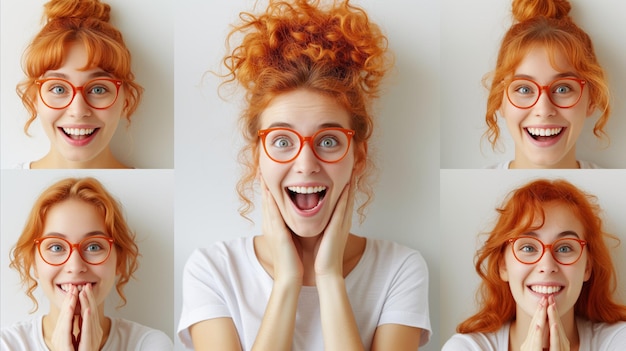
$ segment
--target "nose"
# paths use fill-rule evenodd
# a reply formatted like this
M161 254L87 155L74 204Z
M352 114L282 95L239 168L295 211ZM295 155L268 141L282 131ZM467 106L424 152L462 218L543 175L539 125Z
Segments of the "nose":
M545 273L550 273L557 272L559 269L559 264L555 259L552 254L551 250L546 249L546 250L540 260L537 264L537 266L540 272Z
M555 116L556 112L556 107L550 99L549 94L549 87L541 87L541 93L536 103L533 107L533 110L536 116L541 117L550 117Z
M91 110L90 106L86 102L82 90L78 90L75 95L73 99L67 109L68 114L72 117L79 118L86 117L91 115Z
M75 248L71 251L70 256L64 265L66 272L82 272L86 271L87 267L87 263L83 260L78 251L78 248Z
M294 161L294 169L299 173L307 174L311 174L316 173L320 171L320 162L314 153L309 141L305 141L299 154Z

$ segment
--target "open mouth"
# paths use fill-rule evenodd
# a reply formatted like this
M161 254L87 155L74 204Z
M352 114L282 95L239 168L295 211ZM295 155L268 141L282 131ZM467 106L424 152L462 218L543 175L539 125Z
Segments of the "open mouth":
M525 129L529 136L535 140L540 141L547 141L557 137L566 129L562 127L557 127L555 128L525 128Z
M554 286L536 285L532 285L527 287L536 293L546 295L553 295L559 293L563 288L563 286Z
M82 140L88 138L94 134L99 128L67 128L64 127L60 128L65 135L70 138L74 140Z
M316 208L322 201L326 195L327 189L325 186L304 187L294 186L289 186L287 190L292 201L297 208L302 211L310 211Z

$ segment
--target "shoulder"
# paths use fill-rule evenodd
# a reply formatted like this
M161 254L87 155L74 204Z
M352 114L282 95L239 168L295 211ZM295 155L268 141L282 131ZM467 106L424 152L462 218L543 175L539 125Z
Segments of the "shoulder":
M509 169L509 168L511 161L509 160L510 161L506 161L495 164L485 167L485 169Z
M507 349L508 341L508 327L504 327L493 333L479 333L457 334L453 335L443 346L442 351L494 351Z
M114 318L112 321L112 337L110 340L114 349L121 347L128 350L155 351L168 351L173 349L173 345L171 339L162 331L148 327L139 323L120 318Z
M407 263L414 265L422 266L426 269L426 263L420 252L412 248L390 241L378 239L372 239L368 238L364 255L364 258L371 260L383 265L387 264L401 265Z
M626 322L623 321L615 323L595 323L587 320L579 319L577 320L579 332L581 336L581 346L586 345L590 348L588 349L613 351L622 350L624 345L626 345Z
M21 162L23 163L18 163L13 165L12 169L30 169L31 162Z
M2 350L37 349L43 347L43 337L41 333L41 316L24 321L20 321L7 328L2 328L0 335L0 345Z
M218 265L247 256L249 250L252 246L253 237L243 237L233 240L216 242L205 248L199 248L194 250L187 261L186 270L195 266Z
M578 160L578 162L581 170L582 169L601 169L603 168L596 164L588 161Z

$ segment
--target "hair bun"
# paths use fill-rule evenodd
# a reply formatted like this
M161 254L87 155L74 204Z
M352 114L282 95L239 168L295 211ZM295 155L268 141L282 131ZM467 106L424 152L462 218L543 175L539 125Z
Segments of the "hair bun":
M97 19L101 21L108 22L110 18L110 6L97 0L52 0L44 5L44 16L48 22L58 19L69 18L81 18L79 19L90 18Z
M568 0L513 0L512 9L513 16L516 21L521 22L540 16L557 19L566 18L571 9L571 5Z

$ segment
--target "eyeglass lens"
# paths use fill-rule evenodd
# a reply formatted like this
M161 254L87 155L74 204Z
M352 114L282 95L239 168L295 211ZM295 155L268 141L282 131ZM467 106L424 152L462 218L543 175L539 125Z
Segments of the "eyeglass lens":
M350 141L348 135L342 129L322 129L311 137L310 144L316 156L321 160L327 162L334 162L339 160L344 157L348 150ZM303 146L301 142L301 136L293 130L283 129L275 129L269 131L265 136L264 143L264 147L269 157L279 162L287 162L294 159L299 153Z
M53 265L58 264L63 264L70 256L74 247L65 239L54 237L46 237L39 240L39 252L43 260L48 263ZM92 264L99 264L105 261L109 256L111 249L111 242L106 237L88 237L76 245L80 255L85 262Z
M581 81L569 78L566 78L553 81L547 89L548 96L551 102L558 107L565 108L571 107L577 103L581 96L583 90ZM525 79L515 79L509 85L507 91L507 96L512 104L520 108L528 108L534 105L538 100L544 88L534 81Z
M72 84L65 80L59 79L46 80L41 83L40 94L42 99L45 104L52 108L64 108L71 104L76 94L75 90L82 90L83 97L88 105L94 108L102 109L111 106L116 100L118 93L118 87L114 81L103 79L97 79L89 81L82 87L75 88Z
M540 260L544 252L544 244L538 239L530 237L520 237L515 240L513 244L513 251L516 257L520 262L530 264L534 263ZM577 261L582 254L583 246L579 241L571 238L564 238L556 241L550 245L545 245L547 247L551 249L551 253L555 260L562 264L571 264Z

